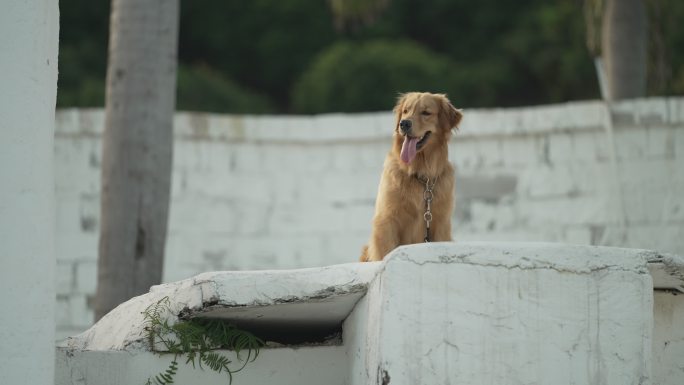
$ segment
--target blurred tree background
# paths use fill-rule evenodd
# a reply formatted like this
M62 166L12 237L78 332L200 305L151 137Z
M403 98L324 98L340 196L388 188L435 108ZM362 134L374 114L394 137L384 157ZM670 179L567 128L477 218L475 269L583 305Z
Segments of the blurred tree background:
M587 36L582 0L475 1L453 0L374 0L377 7L366 12L340 7L340 1L273 0L184 0L181 4L177 109L185 110L240 113L310 113L390 110L397 93L414 90L448 93L456 105L466 107L492 107L530 105L600 97L592 58L586 44ZM103 107L110 4L104 0L65 0L60 2L61 24L58 96L58 107ZM650 31L648 95L683 95L684 90L684 4L681 0L645 0L649 14ZM364 2L346 1L347 6Z

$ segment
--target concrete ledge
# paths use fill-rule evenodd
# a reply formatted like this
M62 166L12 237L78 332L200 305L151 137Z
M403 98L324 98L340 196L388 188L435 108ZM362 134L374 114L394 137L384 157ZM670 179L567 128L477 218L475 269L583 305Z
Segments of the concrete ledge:
M653 253L647 256L648 266L654 282L654 289L661 290L675 290L684 293L684 258L680 256L672 254L665 254Z
M332 385L348 385L347 378L345 349L341 346L322 346L316 347L281 348L277 349L262 349L256 361L248 365L241 371L234 375L233 385L305 385L309 384ZM106 351L70 351L61 349L57 351L55 378L55 385L133 385L144 384L148 377L166 370L172 359L172 355L159 356L150 352ZM174 381L175 384L212 385L228 385L228 377L224 374L218 374L208 369L202 370L181 363L180 367ZM233 360L235 355L228 355Z
M235 321L239 325L248 319L251 326L264 327L276 325L293 325L297 327L325 330L341 324L356 303L365 293L368 285L378 271L379 263L337 265L320 268L273 271L217 272L204 273L190 279L152 287L149 293L132 299L120 305L84 333L64 340L58 347L69 349L110 351L114 350L149 351L142 336L144 327L142 311L166 296L171 300L171 308L177 311L168 321L174 324L181 315L185 317L201 316L208 317L219 317Z

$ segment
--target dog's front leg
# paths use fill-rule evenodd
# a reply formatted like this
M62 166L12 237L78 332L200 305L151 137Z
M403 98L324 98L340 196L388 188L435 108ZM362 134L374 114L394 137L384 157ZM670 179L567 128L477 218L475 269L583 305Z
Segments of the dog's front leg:
M366 261L380 261L390 252L396 248L399 244L399 230L393 221L385 219L375 218L373 225L373 229L366 256Z
M449 222L444 222L444 225L434 228L434 232L431 233L433 242L448 242L452 241L451 226Z

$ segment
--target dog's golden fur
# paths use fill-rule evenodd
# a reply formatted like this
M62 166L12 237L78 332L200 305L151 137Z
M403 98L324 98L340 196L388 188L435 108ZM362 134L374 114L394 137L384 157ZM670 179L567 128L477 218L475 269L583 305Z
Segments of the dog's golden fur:
M437 94L412 92L400 95L394 110L396 117L392 147L385 160L377 197L371 235L368 246L364 246L360 261L378 261L399 245L418 243L424 242L426 225L424 220L425 204L423 197L425 186L418 178L436 181L431 209L433 217L430 228L430 241L451 241L451 216L454 205L454 171L448 160L448 143L453 130L460 122L462 115L443 94ZM406 134L411 138L422 138L428 135L421 147L412 155L402 154L402 146L406 146L405 135L400 128L401 120L410 120L410 128Z

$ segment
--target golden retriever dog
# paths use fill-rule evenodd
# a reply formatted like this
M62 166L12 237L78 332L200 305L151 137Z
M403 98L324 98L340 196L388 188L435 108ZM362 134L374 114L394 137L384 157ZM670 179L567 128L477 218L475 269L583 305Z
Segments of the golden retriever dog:
M461 111L455 108L444 94L410 92L400 96L394 109L396 116L392 147L385 160L375 206L375 212L369 244L362 249L361 261L380 261L391 251L401 245L437 241L451 241L451 217L454 205L454 169L448 161L448 142L452 133L452 129L457 127L462 117Z

